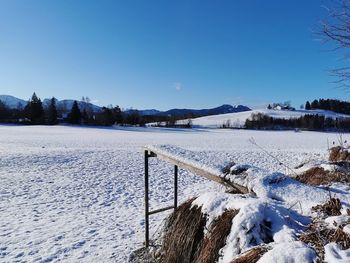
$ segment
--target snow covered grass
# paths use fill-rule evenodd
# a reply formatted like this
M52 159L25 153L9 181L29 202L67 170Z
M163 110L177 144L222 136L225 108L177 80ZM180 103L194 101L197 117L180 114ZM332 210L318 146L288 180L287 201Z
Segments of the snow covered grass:
M144 236L143 185L143 159L142 146L154 144L172 144L193 151L207 165L233 161L239 164L249 164L271 172L286 172L285 168L249 142L249 138L254 137L256 142L278 158L292 167L309 160L326 158L327 141L337 141L337 134L308 132L272 131L218 130L196 129L191 130L144 128L91 128L58 126L54 127L42 126L0 126L0 261L53 261L65 259L74 262L78 261L91 262L125 262L130 252L142 246ZM172 199L172 166L151 157L150 163L151 209L171 204ZM217 185L181 170L179 178L179 201L187 200L191 196L217 189ZM159 227L167 213L163 213L151 216L152 233Z

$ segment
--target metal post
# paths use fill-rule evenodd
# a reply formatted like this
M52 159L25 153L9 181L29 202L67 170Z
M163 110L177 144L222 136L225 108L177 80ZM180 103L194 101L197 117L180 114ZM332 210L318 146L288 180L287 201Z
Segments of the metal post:
M148 159L149 157L147 149L145 152L144 158L145 156L145 172L144 176L145 182L145 247L148 248L149 244L149 178L149 174Z
M178 191L178 167L179 166L175 165L174 170L174 208L176 211L177 207Z

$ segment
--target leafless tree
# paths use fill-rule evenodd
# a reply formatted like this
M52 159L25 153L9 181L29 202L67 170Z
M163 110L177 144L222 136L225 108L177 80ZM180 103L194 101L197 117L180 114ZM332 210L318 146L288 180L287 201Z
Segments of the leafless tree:
M335 3L332 8L326 7L329 13L328 17L323 21L321 23L321 29L319 32L321 36L326 42L330 42L335 44L335 50L342 49L346 50L350 48L350 0L336 0L331 2ZM350 67L342 67L331 70L331 74L337 77L336 83L338 83L341 87L350 88ZM350 54L346 54L344 58L348 59L350 58Z

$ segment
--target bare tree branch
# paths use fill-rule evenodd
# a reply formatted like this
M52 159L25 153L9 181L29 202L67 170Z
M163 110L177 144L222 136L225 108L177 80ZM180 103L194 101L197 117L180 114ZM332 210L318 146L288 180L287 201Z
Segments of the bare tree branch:
M324 7L328 12L328 16L326 20L321 22L321 27L318 31L317 35L321 36L321 39L325 42L332 42L337 46L332 50L346 49L350 48L350 0L337 0L333 8ZM336 77L338 79L334 83L340 84L338 88L341 88L349 92L350 86L350 67L342 67L330 71L331 75ZM344 59L350 59L350 54L344 55Z

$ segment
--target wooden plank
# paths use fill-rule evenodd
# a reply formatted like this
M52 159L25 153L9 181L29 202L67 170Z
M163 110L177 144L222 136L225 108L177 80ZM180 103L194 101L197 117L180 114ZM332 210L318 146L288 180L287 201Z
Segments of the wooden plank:
M246 187L236 184L208 171L194 166L193 165L180 160L178 160L169 155L167 155L161 152L159 152L153 149L149 149L145 146L145 150L147 150L151 156L152 154L156 155L153 157L156 157L160 159L168 162L177 166L181 168L189 171L195 174L206 178L210 180L214 181L232 189L237 192L242 193L248 193L249 191Z

